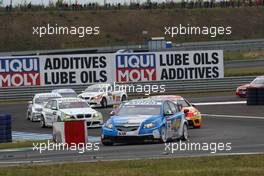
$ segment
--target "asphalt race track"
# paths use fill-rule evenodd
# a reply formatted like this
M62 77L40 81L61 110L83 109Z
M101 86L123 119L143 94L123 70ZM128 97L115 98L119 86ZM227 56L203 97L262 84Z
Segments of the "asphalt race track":
M249 106L245 104L223 104L219 105L205 105L197 106L200 111L204 114L208 114L203 117L202 127L199 129L189 129L190 139L185 144L191 143L208 144L231 143L231 150L217 150L215 153L215 150L209 149L205 151L199 150L190 150L180 151L179 149L180 141L173 141L174 147L178 147L178 150L168 150L165 144L154 143L138 144L118 144L114 146L108 146L106 147L99 144L99 151L86 151L80 155L77 151L45 151L41 154L37 151L30 148L19 150L0 150L0 165L28 164L33 163L58 162L76 162L74 161L84 162L102 160L136 159L145 158L168 157L179 157L198 156L235 154L258 153L264 153L264 106ZM27 121L25 118L25 113L26 107L25 103L14 103L10 104L0 104L0 113L8 112L12 114L13 130L18 131L51 134L52 130L51 128L45 129L40 128L39 123ZM194 103L207 102L245 101L246 100L235 97L223 96L221 97L188 98ZM100 129L88 129L89 136L100 136ZM112 108L104 109L98 108L97 110L101 111L106 119L107 119Z

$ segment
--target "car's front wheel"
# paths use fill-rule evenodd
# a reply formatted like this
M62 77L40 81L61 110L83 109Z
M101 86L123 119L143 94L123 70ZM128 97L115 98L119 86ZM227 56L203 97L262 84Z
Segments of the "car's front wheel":
M42 128L46 128L47 127L46 124L44 116L42 115L41 117L40 124Z
M164 126L162 126L160 133L160 140L162 143L166 143L168 141L166 127Z
M101 102L101 106L104 108L108 107L107 106L107 102L106 98L102 98Z
M124 94L121 99L122 102L126 101L126 96Z
M30 112L27 112L27 118L25 119L30 120Z
M188 131L188 125L187 127L186 122L183 126L182 137L181 135L181 140L187 140L189 136Z

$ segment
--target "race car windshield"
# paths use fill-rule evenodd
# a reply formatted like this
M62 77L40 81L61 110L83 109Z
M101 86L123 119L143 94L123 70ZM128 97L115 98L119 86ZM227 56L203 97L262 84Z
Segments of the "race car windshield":
M123 106L117 113L118 116L123 116L140 115L159 115L160 113L160 108L162 108L158 105L125 105L127 106Z
M87 108L90 106L85 102L80 102L77 101L73 102L60 102L59 105L59 109L67 109L82 108Z
M258 78L257 80L256 78L253 82L252 80L252 84L264 84L264 79L263 79Z
M68 92L64 93L60 93L61 96L66 98L70 98L71 97L76 98L77 96L77 94L73 92Z
M35 98L34 102L36 103L34 104L43 104L47 102L52 99L61 98L59 97L37 97L39 98Z
M88 89L85 89L85 92L100 92L107 91L105 90L109 87L106 85L102 85L98 84L100 85L93 85L86 88Z

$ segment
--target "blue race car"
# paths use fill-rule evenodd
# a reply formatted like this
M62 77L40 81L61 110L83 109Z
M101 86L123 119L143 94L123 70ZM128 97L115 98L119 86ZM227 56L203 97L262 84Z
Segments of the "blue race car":
M102 125L101 140L103 145L112 145L115 143L134 141L158 140L165 143L166 142L178 138L185 140L188 138L188 123L183 112L181 112L178 106L171 101L167 100L138 99L136 100L131 100L125 103L117 109L113 115Z

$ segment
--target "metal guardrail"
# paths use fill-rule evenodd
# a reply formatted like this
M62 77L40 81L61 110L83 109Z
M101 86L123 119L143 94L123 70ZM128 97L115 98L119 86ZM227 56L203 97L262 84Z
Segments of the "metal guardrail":
M185 92L205 92L222 91L235 90L240 85L248 83L252 81L256 77L252 76L245 76L243 77L229 77L217 79L192 80L160 81L143 82L131 83L133 86L139 84L143 86L148 85L165 85L166 92L162 94L178 93L177 94ZM30 100L34 94L39 93L49 92L53 89L60 88L70 88L74 89L77 93L81 93L81 91L85 89L88 85L82 85L62 86L58 86L36 87L31 87L9 88L0 88L0 100L10 100L14 99L23 100ZM141 93L137 93L128 93L129 96L138 95L144 95Z
M164 49L162 50L169 51L174 51L197 50L213 50L236 51L245 51L264 50L264 39L258 39L254 40L246 40L224 41L220 41L202 42L198 42L178 43L174 43L172 48L168 49ZM88 48L81 48L69 49L47 50L24 51L12 52L0 52L0 56L32 55L61 54L74 54L97 53L107 53L116 52L117 50L124 49L131 49L137 51L146 51L147 49L147 45L142 45L138 44L140 45L135 45L113 46L108 47Z

